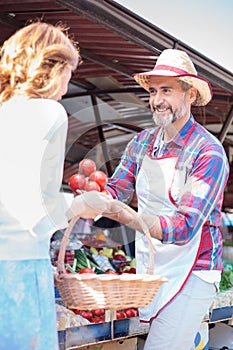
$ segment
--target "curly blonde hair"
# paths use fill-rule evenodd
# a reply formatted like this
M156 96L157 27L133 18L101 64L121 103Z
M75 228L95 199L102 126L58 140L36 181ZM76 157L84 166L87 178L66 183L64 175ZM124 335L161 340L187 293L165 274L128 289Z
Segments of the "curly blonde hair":
M73 72L77 68L81 61L80 53L74 42L68 37L67 30L61 26L54 26L50 24L40 22L36 22L22 28L5 41L0 52L0 103L3 103L15 95L22 94L29 96L31 98L50 98L56 94L60 87L60 79L66 67L70 67Z

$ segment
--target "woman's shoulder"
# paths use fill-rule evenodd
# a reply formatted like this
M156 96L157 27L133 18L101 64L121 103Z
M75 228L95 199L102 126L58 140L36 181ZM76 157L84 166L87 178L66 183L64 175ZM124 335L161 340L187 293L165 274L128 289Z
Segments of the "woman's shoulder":
M49 126L57 124L56 125L58 126L62 124L67 122L67 113L64 107L58 102L54 100L48 99L43 99L39 98L37 99L32 99L28 100L29 110L31 110L34 116L34 119L40 120L40 121Z
M16 112L19 111L25 115L31 115L31 116L39 114L42 115L42 113L44 114L49 113L52 115L68 116L63 106L57 101L51 99L35 98L30 98L26 96L15 96L9 100L5 102L1 105L1 111L8 112L12 113L12 111Z
M28 104L32 106L34 108L36 108L40 110L42 109L50 112L55 113L67 115L65 109L62 105L62 104L57 101L51 99L35 98L31 98L33 99L28 99Z

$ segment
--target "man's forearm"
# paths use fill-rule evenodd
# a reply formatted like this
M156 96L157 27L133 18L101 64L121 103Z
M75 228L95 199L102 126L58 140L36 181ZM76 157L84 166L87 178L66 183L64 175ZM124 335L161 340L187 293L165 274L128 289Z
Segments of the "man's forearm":
M135 230L139 231L143 233L144 229L142 223L141 225L140 217L146 225L150 232L150 235L154 238L159 239L157 240L162 240L163 236L159 218L155 216L143 214L139 216L139 215L135 213L137 212L133 213L133 209L129 210L129 208L124 208L118 207L117 211L116 208L109 213L103 213L103 215L122 224L126 225Z

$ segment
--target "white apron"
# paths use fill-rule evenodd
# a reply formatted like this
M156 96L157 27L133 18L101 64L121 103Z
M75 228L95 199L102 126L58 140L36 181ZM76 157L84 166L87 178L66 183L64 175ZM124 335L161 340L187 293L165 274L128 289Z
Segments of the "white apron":
M164 215L173 216L176 209L175 203L171 198L175 199L185 182L185 172L180 170L175 169L177 158L162 158L154 159L146 155L143 160L136 182L136 190L138 197L138 212L153 215ZM154 318L163 307L172 300L185 284L194 266L196 260L200 242L201 232L201 230L195 235L191 241L184 245L180 246L172 244L163 244L158 240L152 237L155 258L154 265L154 274L158 274L167 277L169 281L163 284L152 302L146 307L139 309L141 321L147 322ZM137 273L147 273L149 251L146 236L138 232L136 234L136 251Z

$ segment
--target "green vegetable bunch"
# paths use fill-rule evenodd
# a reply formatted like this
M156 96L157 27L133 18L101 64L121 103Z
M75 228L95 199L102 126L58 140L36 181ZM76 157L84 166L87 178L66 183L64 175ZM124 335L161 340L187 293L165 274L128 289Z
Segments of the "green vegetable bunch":
M233 287L233 270L227 270L222 273L220 284L220 292L225 291Z

